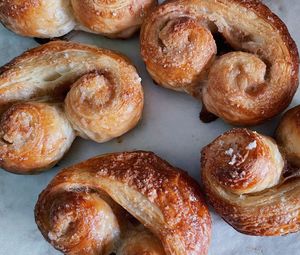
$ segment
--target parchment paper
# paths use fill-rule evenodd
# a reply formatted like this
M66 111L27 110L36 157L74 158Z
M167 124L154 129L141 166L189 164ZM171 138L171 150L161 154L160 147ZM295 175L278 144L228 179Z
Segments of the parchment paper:
M38 230L34 221L33 210L38 195L58 171L62 168L102 153L140 149L153 151L171 163L189 172L191 176L199 180L200 166L199 160L201 148L212 141L218 135L232 127L219 120L209 124L200 123L198 116L201 106L197 101L187 95L164 89L154 85L146 71L139 54L139 47L138 36L128 40L110 40L99 36L79 32L71 40L109 48L122 52L131 58L136 66L143 80L146 102L142 121L135 129L122 137L107 143L99 144L77 138L71 149L64 159L52 170L36 176L20 176L0 171L0 254L7 255L11 254L34 255L60 254L45 241ZM233 255L237 254L256 255L295 255L300 254L300 233L277 238L253 237L240 234L227 224L211 209L213 220L213 235L210 250L210 255ZM300 35L299 31L300 17L300 0L266 0L271 9L285 21L294 39L300 46ZM38 45L33 39L20 37L10 32L0 25L0 65L4 64L27 49ZM278 122L277 118L253 129L269 135L273 133ZM298 92L291 106L300 105L300 96Z

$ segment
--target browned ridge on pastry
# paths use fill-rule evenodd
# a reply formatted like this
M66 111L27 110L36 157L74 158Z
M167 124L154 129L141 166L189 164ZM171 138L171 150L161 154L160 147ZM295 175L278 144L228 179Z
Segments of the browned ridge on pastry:
M113 38L126 38L131 36L134 32L138 30L146 13L150 11L153 7L157 5L157 0L141 0L137 1L133 0L52 0L0 0L0 21L8 28L18 34L25 36L44 38L50 38L63 36L74 29L87 31L92 33L101 34Z
M237 230L245 234L265 236L277 236L295 232L300 230L300 181L299 177L300 157L300 108L298 107L287 112L283 118L276 132L276 137L278 144L271 138L246 129L234 129L223 134L203 149L201 162L202 166L202 179L208 199L216 211L230 224Z
M143 23L141 33L141 53L151 77L161 86L175 90L186 92L202 101L206 110L230 123L237 125L254 125L272 117L283 111L290 103L298 86L298 50L284 23L264 5L260 1L252 0L169 0L149 14ZM220 38L220 34L234 51L219 55L215 38Z
M291 109L285 113L276 131L276 140L279 146L284 150L284 154L289 162L294 166L300 168L300 105Z
M169 254L184 255L207 255L211 232L211 221L209 212L203 201L198 184L183 171L172 166L151 152L136 151L138 152L129 152L108 154L93 158L63 170L52 180L48 186L40 195L35 208L35 214L36 222L45 239L57 249L67 254L92 254L109 254L113 253L127 255L165 255Z
M71 145L76 135L99 142L104 142L122 135L134 127L141 117L144 101L140 78L136 70L126 57L114 52L107 50L70 42L54 41L26 52L5 66L0 69L0 111L3 115L0 120L0 166L8 171L25 174L51 167L64 155Z

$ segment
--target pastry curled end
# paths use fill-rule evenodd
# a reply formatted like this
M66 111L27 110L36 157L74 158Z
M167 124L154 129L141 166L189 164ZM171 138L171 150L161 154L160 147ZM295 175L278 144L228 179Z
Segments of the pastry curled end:
M14 103L21 101L42 99L49 100L60 100L64 98L74 82L84 75L96 70L100 72L107 72L114 76L114 79L122 85L127 82L129 87L138 86L142 92L142 88L140 84L141 80L136 70L128 58L123 55L116 52L79 43L62 41L53 41L25 52L4 66L0 70L0 112Z
M49 168L55 165L69 149L75 137L74 132L63 111L61 106L57 105L51 105L35 102L25 103L16 104L7 110L2 116L0 124L0 166L5 169L12 172L22 174L26 174L35 172L45 168Z
M65 35L75 28L75 19L72 13L70 1L60 0L49 0L45 1L39 0L0 0L0 21L9 29L20 35L33 37L46 38L59 37Z
M84 30L95 33L105 35L111 38L127 38L137 31L142 23L144 16L157 4L157 0L141 0L137 1L133 0L116 0L104 1L96 0L98 1L84 0L71 0L74 14L79 23L79 27Z
M104 142L116 137L120 136L135 127L141 116L143 108L143 95L141 88L140 80L138 76L132 78L133 82L125 77L121 80L117 79L113 74L108 71L99 72L95 71L81 77L78 81L74 83L65 100L65 111L74 128L82 138L88 138L97 142Z
M193 94L197 92L197 86L199 86L199 80L208 63L213 59L217 51L216 45L213 37L211 33L205 25L201 24L201 21L188 16L184 16L176 15L170 11L166 16L163 17L164 9L162 8L153 13L142 28L141 37L141 53L146 64L147 70L155 81L164 87Z
M273 94L274 92L267 89L268 84L266 82L265 78L267 71L267 65L259 58L252 54L241 52L232 52L222 56L214 63L209 72L207 84L203 89L203 103L208 111L220 117L228 122L239 125L243 124L246 125L258 121L257 118L265 108L267 98L271 97L267 94Z
M155 9L144 21L141 32L141 53L150 74L157 83L165 87L180 91L184 91L201 100L208 111L230 123L238 125L254 125L272 117L284 110L292 100L298 85L298 64L299 60L297 48L284 23L264 5L258 1L254 0L245 1L233 0L170 0ZM234 51L221 56L217 55L217 46L214 38L219 38L220 33Z
M100 142L106 141L121 135L136 125L141 116L144 102L141 80L135 68L126 57L111 51L71 42L54 41L26 52L5 66L0 74L0 112L8 108L16 102L42 99L48 102L65 100L65 109L68 117L79 134L84 137Z
M157 0L112 0L108 1L98 0L96 1L88 0L0 0L0 21L9 29L20 35L33 37L46 38L50 38L62 36L74 29L79 29L112 37L126 38L132 35L135 31L139 29L145 15L157 4Z
M158 255L173 254L179 255L192 254L207 254L211 231L211 221L208 209L204 203L197 184L184 172L170 165L151 152L138 151L121 153L108 154L91 159L66 169L57 175L40 195L35 208L35 216L37 225L45 238L57 249L67 254L148 254Z
M284 152L286 157L289 162L296 167L300 167L300 106L296 106L285 113L276 131L276 139L278 143L281 147Z
M122 240L122 244L120 246L117 250L116 254L119 255L141 255L139 254L148 255L164 255L166 254L160 240L152 233L144 228L143 226L139 226L134 228L127 232L126 237Z
M29 50L0 69L0 114L8 110L5 116L12 114L19 118L19 108L23 107L31 113L37 115L33 122L35 126L31 128L29 121L14 121L12 117L4 117L3 123L11 123L1 126L3 132L2 161L1 166L7 170L21 173L30 172L51 166L60 158L73 140L74 134L99 142L103 142L122 135L134 127L139 120L142 114L144 100L140 77L134 67L127 58L117 53L107 50L76 43L59 41L53 41L42 46ZM60 103L63 113L54 114L54 105ZM32 142L33 149L26 144ZM61 144L53 144L57 139ZM55 115L61 116L57 121ZM11 134L7 135L6 132L13 133L13 139ZM41 105L32 102L43 102ZM40 136L34 134L41 131ZM27 141L22 135L29 137ZM64 137L72 136L72 140ZM29 152L35 156L27 156ZM23 127L28 122L29 126ZM42 128L46 125L46 131ZM68 146L62 146L65 142ZM53 126L50 125L53 120Z
M287 164L277 145L271 138L263 136L255 132L245 129L234 129L223 134L203 149L201 161L202 169L202 179L207 196L209 201L216 211L219 214L231 225L240 232L251 235L268 236L277 236L299 231L300 213L299 209L300 201L300 190L299 179L291 172L286 175Z

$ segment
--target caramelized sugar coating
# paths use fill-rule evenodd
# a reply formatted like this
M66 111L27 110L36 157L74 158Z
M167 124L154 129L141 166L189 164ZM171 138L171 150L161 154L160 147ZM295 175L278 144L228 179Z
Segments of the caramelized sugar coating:
M74 131L70 123L66 117L61 104L49 104L37 102L24 102L12 106L3 115L0 122L0 159L1 157L0 166L9 171L26 174L46 168L50 168L57 163L69 149L75 137Z
M126 38L130 36L139 29L145 15L157 4L157 0L141 0L137 1L131 0L111 0L107 1L99 0L46 0L0 0L0 21L9 29L20 35L41 38L50 38L63 36L74 29L82 30L98 34L102 34L112 38Z
M278 143L284 151L285 155L290 163L296 167L300 167L300 106L296 106L285 113L276 131L276 139Z
M254 125L262 122L280 113L290 104L298 86L298 64L299 60L297 48L284 23L264 5L260 1L252 0L245 1L239 0L170 0L155 9L144 21L141 32L141 53L148 71L154 80L160 85L167 88L188 93L202 101L204 106L208 111L230 123L237 125ZM217 55L218 51L214 37L219 37L219 33L234 50L221 56Z
M67 254L109 254L113 252L117 254L161 255L174 254L178 255L193 254L207 254L211 231L211 221L208 209L204 203L197 184L184 172L170 165L153 153L139 151L109 154L93 158L63 170L57 175L40 195L35 208L36 223L45 238L57 249Z
M202 150L202 156L201 160L202 170L202 179L208 199L218 214L219 214L231 225L240 232L251 235L268 236L276 236L283 235L299 231L300 213L299 209L300 201L300 192L299 171L290 164L293 163L286 160L284 151L292 147L283 143L281 152L274 139L246 129L233 129L220 136ZM286 125L284 119L282 125Z
M126 57L108 50L96 48L76 43L54 41L26 52L5 66L0 71L0 113L4 113L0 133L2 140L0 144L0 164L4 169L19 173L28 173L48 168L57 162L69 148L76 135L99 142L104 142L120 136L136 126L142 114L144 100L141 80L136 70ZM37 152L29 156L31 149ZM49 159L43 160L48 153ZM55 104L60 104L59 110Z

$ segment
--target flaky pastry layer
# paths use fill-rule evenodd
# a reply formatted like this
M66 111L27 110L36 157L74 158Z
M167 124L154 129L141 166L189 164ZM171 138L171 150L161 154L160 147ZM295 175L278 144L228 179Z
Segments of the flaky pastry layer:
M131 0L111 0L107 1L95 0L23 0L0 0L0 21L8 28L18 34L25 36L44 38L50 38L63 36L74 29L87 31L92 33L101 34L113 38L117 37L122 38L126 38L130 36L138 30L146 13L150 11L157 3L157 0L141 0L137 1Z
M220 136L202 150L202 156L201 160L202 170L202 180L209 201L218 214L238 231L249 235L268 236L279 236L299 231L300 213L299 207L300 203L300 193L299 170L294 167L294 161L290 161L286 159L285 146L279 148L275 140L246 129L233 129Z
M260 1L252 0L247 1L237 0L171 0L156 8L144 21L141 32L141 53L146 65L147 69L154 80L160 85L174 90L187 92L203 102L205 109L228 122L237 125L254 125L271 118L285 109L291 101L298 86L298 64L299 60L297 48L284 23L264 5ZM232 48L232 52L223 52L220 44L215 38L222 37Z
M0 69L0 113L3 113L0 129L0 166L7 170L20 173L27 173L50 167L61 158L70 146L76 135L98 142L104 142L122 135L137 125L142 113L144 100L141 80L135 68L126 57L114 52L77 43L54 41L26 52ZM65 146L60 143L53 143L53 139L62 139ZM59 112L52 105L61 104ZM30 154L31 149L36 151L39 147L40 152ZM48 154L48 159L44 160L44 154ZM54 110L58 114L52 114Z
M189 255L207 254L210 237L211 222L208 210L202 199L198 186L185 172L173 167L153 153L149 152L138 151L108 154L93 158L63 170L57 175L40 195L35 208L35 215L38 226L45 238L56 248L67 254L109 254L113 251L117 254L145 254L162 255L166 254ZM107 224L100 224L104 219Z

